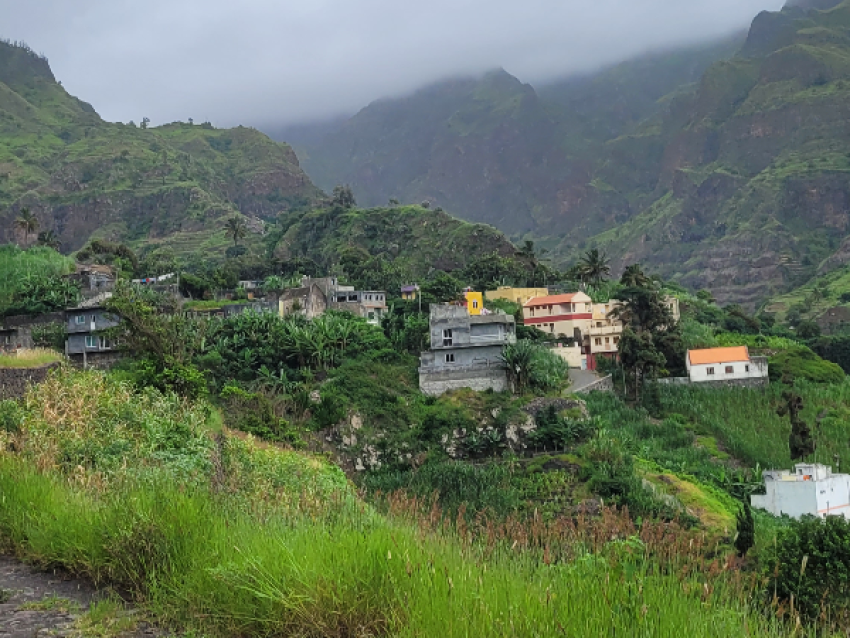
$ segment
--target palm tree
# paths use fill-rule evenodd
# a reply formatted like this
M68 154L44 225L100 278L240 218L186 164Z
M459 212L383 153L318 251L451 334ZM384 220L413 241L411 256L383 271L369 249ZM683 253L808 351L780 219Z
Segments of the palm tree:
M610 273L610 263L604 252L602 253L597 249L592 249L586 253L584 257L579 261L578 266L581 277L585 281L597 285L604 281Z
M243 217L235 216L226 221L225 228L226 236L232 238L234 242L234 246L238 246L240 240L245 238L247 234L247 226Z
M39 233L37 239L38 245L48 247L58 251L61 246L61 242L56 234L53 230L47 230Z
M651 281L646 275L639 264L633 264L626 268L621 278L620 282L623 286L635 288L644 287Z
M29 238L30 234L37 232L40 224L35 215L27 208L22 208L19 216L15 221L15 227L25 233L25 244L29 244Z

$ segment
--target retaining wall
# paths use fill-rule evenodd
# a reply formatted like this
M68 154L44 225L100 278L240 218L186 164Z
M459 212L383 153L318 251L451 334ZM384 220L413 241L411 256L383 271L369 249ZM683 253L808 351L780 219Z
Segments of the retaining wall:
M0 368L0 400L22 398L30 385L37 384L46 380L51 371L59 367L60 363L54 363L36 368Z
M742 387L743 388L763 388L769 386L769 379L765 377L761 378L748 378L700 382L694 383L687 377L678 377L672 378L658 379L657 382L663 385L691 385L697 387L720 388Z
M501 392L509 390L507 374L503 369L491 368L484 368L476 370L427 372L420 371L419 379L421 391L425 394L438 396L450 390L469 388L475 391L483 391L491 389L497 392Z

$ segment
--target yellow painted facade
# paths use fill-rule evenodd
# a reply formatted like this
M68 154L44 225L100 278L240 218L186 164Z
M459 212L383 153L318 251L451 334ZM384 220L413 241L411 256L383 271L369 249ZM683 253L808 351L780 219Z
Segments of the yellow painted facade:
M524 305L533 298L550 296L548 288L527 288L499 287L496 291L486 291L486 298L489 300L503 299L520 305Z
M467 308L470 315L473 316L481 315L481 312L484 306L483 297L483 293L480 292L466 291L465 296L467 303Z

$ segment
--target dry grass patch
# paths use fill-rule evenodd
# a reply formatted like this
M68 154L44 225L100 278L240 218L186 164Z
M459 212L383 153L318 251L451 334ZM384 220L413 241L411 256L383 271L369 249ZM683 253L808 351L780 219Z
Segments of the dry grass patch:
M22 369L31 368L35 368L44 366L62 361L63 357L61 354L53 350L42 348L20 350L16 353L0 355L0 368L18 368Z

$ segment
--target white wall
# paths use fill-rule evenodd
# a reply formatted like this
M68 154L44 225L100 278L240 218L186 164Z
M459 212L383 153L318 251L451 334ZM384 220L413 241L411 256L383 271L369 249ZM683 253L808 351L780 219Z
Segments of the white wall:
M688 363L689 376L692 382L720 381L755 378L766 378L768 375L767 367L751 362L742 362L730 362L707 364L692 365ZM731 366L733 370L732 374L726 373L726 366ZM710 368L714 369L714 375L707 374ZM747 372L747 366L750 368Z
M785 514L794 518L799 518L807 514L820 516L835 515L850 518L850 475L839 474L819 481L769 480L765 482L767 495L753 495L750 500L753 507L763 509L777 516Z

